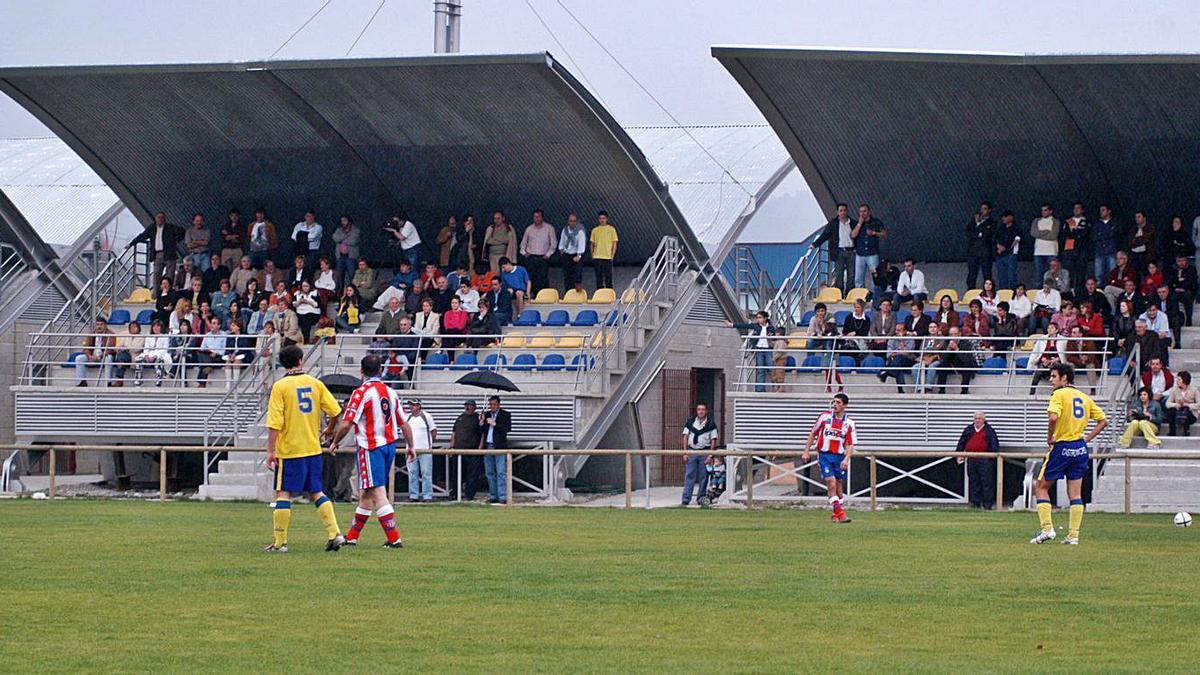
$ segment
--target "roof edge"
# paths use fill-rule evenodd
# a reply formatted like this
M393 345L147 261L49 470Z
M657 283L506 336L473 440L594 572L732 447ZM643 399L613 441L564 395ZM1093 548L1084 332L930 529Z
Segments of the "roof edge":
M865 48L761 45L713 45L710 50L713 57L719 59L762 58L808 60L919 62L964 63L1007 65L1064 65L1087 64L1107 65L1130 64L1175 64L1200 63L1200 53L1048 53L1044 54L954 50L927 50L900 48Z

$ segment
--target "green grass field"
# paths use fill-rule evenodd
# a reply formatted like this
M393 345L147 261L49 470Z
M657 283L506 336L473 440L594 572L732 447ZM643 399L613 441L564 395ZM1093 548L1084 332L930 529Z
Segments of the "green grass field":
M1194 587L1198 530L1173 527L1169 516L1087 515L1081 547L1028 546L1034 515L943 511L852 512L854 524L833 527L824 511L620 510L573 508L402 507L398 514L407 549L381 550L382 533L373 519L360 547L328 555L311 506L295 508L289 553L279 557L260 552L270 535L269 510L261 504L1 501L0 670L179 671L635 671L928 671L951 672L1107 671L1196 671L1199 654L1200 601ZM339 518L346 522L352 509L339 503Z

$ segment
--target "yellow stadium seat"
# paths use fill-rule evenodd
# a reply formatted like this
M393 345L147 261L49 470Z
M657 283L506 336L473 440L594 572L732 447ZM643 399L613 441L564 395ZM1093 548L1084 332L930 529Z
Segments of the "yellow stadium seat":
M583 304L588 302L588 297L586 291L572 289L565 292L560 302L567 304Z
M936 293L930 295L929 300L933 303L935 307L940 306L941 300L943 296L949 295L952 302L957 303L958 301L958 294L955 289L943 288Z
M814 302L827 303L838 303L842 301L842 295L840 289L833 287L823 287L818 294Z
M142 304L153 303L154 299L152 293L148 288L138 287L133 290L130 295L124 302L128 304Z
M807 339L802 337L797 337L789 336L787 343L787 349L792 350L805 349L807 346Z
M1045 337L1045 334L1032 334L1027 341L1018 348L1023 351L1031 351L1034 349L1035 343L1037 340Z
M529 338L525 346L531 349L540 349L553 348L556 343L555 337L551 334L547 333L537 333Z
M510 334L504 336L500 345L504 348L522 348L526 346L526 337L522 334Z
M557 289L551 288L544 288L538 292L530 304L554 304L559 302L559 297Z
M577 349L583 347L584 341L582 334L575 332L571 332L565 334L559 338L557 346L560 348L569 349Z
M646 295L645 291L641 289L629 288L624 291L621 298L621 303L638 303L646 301Z
M603 288L595 290L592 297L588 302L591 304L612 304L616 302L616 295L614 290L609 288Z
M593 348L598 348L605 345L611 346L614 342L614 337L611 333L607 333L607 341L604 337L605 333L597 333L593 338L590 346Z
M1000 301L1009 302L1013 299L1014 291L1010 289L1002 289L997 292L997 300Z
M1036 299L1036 296L1038 292L1038 289L1029 289L1026 293L1027 298L1032 302Z
M866 301L868 294L868 290L864 288L854 288L847 293L844 300L848 303L852 303L858 300Z
M969 305L971 301L980 297L981 293L981 289L968 289L963 295L958 304L965 306Z

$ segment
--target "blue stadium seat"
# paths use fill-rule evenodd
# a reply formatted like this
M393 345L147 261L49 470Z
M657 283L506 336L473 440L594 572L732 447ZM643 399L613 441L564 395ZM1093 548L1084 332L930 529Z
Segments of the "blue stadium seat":
M785 372L796 372L797 368L797 363L794 357L789 354L786 358Z
M566 368L566 362L565 358L562 354L552 353L544 357L541 365L536 368L540 371L559 371Z
M570 364L567 368L568 371L584 370L585 371L594 366L594 360L583 354L579 354L574 356Z
M1004 374L1007 368L1007 363L1004 357L1000 356L993 356L986 359L983 363L979 374L984 375L999 375Z
M84 352L74 352L70 354L65 362L61 364L61 367L66 368L73 368L75 365L75 359Z
M498 370L507 365L508 362L507 357L502 354L498 354L492 353L487 356L484 361L484 370Z
M533 371L537 363L535 355L530 353L519 353L508 367L509 370L523 372ZM491 357L497 355L491 355L487 358L491 359Z
M840 310L835 313L835 319L837 326L841 327L844 323L847 317L851 315L851 310Z
M936 312L931 310L924 312L927 317L929 317L930 321L932 322L936 321Z
M437 352L429 355L424 361L424 368L428 370L446 370L449 366L449 358L447 354L443 352Z
M618 320L619 315L618 310L611 310L608 314L605 320L605 325L610 327L616 325Z
M570 319L568 311L559 309L561 310L554 310L549 313L542 323L543 326L557 327L566 326Z
M1016 364L1018 372L1025 374L1031 373L1031 371L1028 366L1029 361L1029 357L1022 357L1017 359Z
M850 371L856 368L857 364L853 356L843 355L838 357L837 367L839 371L845 372Z
M822 368L821 356L817 354L811 354L806 356L802 364L798 369L799 372L819 372Z
M1111 376L1119 376L1124 369L1128 361L1123 357L1111 357L1108 362L1108 374Z
M513 326L538 326L541 322L541 315L538 310L530 309L525 309L512 323Z
M594 310L586 309L578 312L570 325L577 327L591 327L599 324L599 318L598 313ZM612 315L615 321L616 310L612 310Z
M137 322L143 326L149 325L153 322L155 314L155 310L151 309L146 309L139 312L137 316Z
M132 319L129 311L124 309L114 309L111 313L108 319L108 324L119 325L127 325Z
M809 310L804 313L801 320L800 327L807 329L812 319L815 315L815 310Z
M478 361L476 355L470 352L463 352L458 354L451 369L456 370L474 370L478 365Z
M879 374L885 366L886 364L882 357L872 355L865 358L862 364L858 370L858 372L868 374Z

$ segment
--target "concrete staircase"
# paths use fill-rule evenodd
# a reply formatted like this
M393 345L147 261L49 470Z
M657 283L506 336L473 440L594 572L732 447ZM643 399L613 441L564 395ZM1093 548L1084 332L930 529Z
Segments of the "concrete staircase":
M1165 459L1172 453L1200 451L1200 436L1180 437L1160 436L1164 447L1155 453L1163 455L1164 459L1131 459L1131 511L1153 513L1200 512L1200 460L1181 460ZM1117 459L1106 464L1094 490L1090 510L1108 512L1124 512L1125 463ZM1144 438L1137 438L1132 449L1149 453Z
M270 501L274 495L271 487L272 473L262 464L265 458L263 454L248 452L229 452L226 458L218 462L217 470L209 474L207 484L199 486L197 498L220 501L245 500Z

